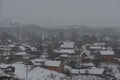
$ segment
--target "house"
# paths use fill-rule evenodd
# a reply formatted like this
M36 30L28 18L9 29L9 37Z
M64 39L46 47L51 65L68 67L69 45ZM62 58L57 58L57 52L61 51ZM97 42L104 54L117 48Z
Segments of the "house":
M103 68L99 68L93 67L89 69L71 69L71 74L78 74L76 75L80 74L84 74L95 75L103 75L105 71Z
M73 42L66 42L64 41L60 47L62 49L74 49L75 45L75 43Z
M76 53L74 49L60 49L58 50L54 50L55 53L58 53L58 55L67 54L71 55Z
M115 76L116 80L120 80L120 74L115 74Z
M88 68L95 67L94 63L90 62L86 62L88 63L78 63L76 66L77 69L84 69Z
M15 61L25 61L30 59L28 58L30 58L28 53L24 52L19 52L15 54Z
M91 61L89 60L94 58L93 57L90 52L91 51L83 51L85 52L81 52L80 54L71 55L65 54L60 55L60 60L63 61L69 60L72 61Z
M111 61L109 62L113 61L115 53L113 52L115 51L100 51L100 56L102 61Z
M18 76L13 76L15 71L15 67L12 66L8 64L1 64L0 67L0 80L20 80L16 77Z
M93 54L92 56L90 51L84 51L80 53L75 55L71 55L67 57L68 56L62 56L62 55L60 56L66 60L67 59L73 61L88 61L89 62L92 58L93 60Z
M15 77L4 73L0 71L0 80L18 80L20 79L16 78Z
M88 48L92 51L95 51L106 50L106 48L104 46L92 45Z
M23 46L18 46L18 51L23 52L27 49Z
M64 41L60 46L60 48L55 50L54 51L54 52L60 54L58 55L65 54L69 54L69 55L77 53L75 51L75 43L73 42L66 42Z
M94 43L94 45L101 46L105 46L107 44L105 43L99 42L101 43Z
M105 43L95 43L91 45L90 45L89 49L92 51L95 51L106 50L105 44L106 45Z
M49 61L45 61L44 66L46 69L52 70L58 72L63 72L64 67L61 61L55 61L47 60Z
M83 59L91 59L93 56L92 57L91 52L86 50L86 51L81 52L80 54L80 58Z
M43 67L46 60L47 59L33 59L35 60L31 60L33 66L35 67L40 66L38 67Z
M1 62L5 62L9 59L12 54L12 48L10 46L6 45L0 45L0 54L1 52L0 56Z
M69 55L65 54L67 55L63 54L61 55L60 56L60 60L64 62L65 61L79 61L80 60L80 56L78 55Z

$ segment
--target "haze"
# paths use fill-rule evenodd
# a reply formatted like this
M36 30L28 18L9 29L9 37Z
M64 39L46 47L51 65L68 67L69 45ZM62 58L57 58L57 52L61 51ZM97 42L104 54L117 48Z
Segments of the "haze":
M73 25L73 24L91 26L120 26L120 4L119 0L3 0L2 7L3 15L2 15L4 19L9 19L13 21L14 22L19 22L23 24L26 23L34 24L38 24L42 26L47 25L47 26L64 25Z

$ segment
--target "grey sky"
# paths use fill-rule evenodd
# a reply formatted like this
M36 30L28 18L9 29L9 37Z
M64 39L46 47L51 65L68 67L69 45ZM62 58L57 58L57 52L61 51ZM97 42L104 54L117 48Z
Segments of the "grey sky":
M30 23L39 24L43 26L44 24L47 25L71 25L75 24L79 25L96 26L120 26L120 1L118 0L3 0L3 17L9 19L13 20L11 21L16 21L22 23Z

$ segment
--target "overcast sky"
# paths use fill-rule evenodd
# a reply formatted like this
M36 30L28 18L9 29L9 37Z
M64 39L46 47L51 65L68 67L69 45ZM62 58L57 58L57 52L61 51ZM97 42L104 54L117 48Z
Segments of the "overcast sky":
M9 19L10 19L14 22L16 21L22 23L38 24L44 26L42 25L47 25L51 26L54 25L73 25L73 24L91 26L120 26L120 1L118 0L3 0L3 17Z

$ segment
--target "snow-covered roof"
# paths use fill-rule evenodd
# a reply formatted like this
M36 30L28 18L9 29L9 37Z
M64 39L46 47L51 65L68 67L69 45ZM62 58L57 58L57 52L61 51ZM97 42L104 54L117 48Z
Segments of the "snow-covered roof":
M19 52L14 55L28 55L28 53L24 52Z
M59 67L61 63L61 61L55 61L47 60L49 61L45 61L44 66L50 66Z
M104 70L105 69L99 68L93 68L89 70L89 73L92 74L103 74Z
M26 66L24 64L20 63L15 63L13 64L0 64L0 68L8 68L6 67L11 66L15 67L15 71L14 74L20 79L25 79L26 75ZM7 76L6 74L5 76ZM0 74L0 76L1 76L1 75Z
M107 50L112 51L113 50L112 47L107 47Z
M120 74L115 74L115 77L119 80L120 78Z
M10 46L6 45L0 45L0 48L10 48Z
M23 46L19 46L20 49L24 51L27 49Z
M66 79L65 75L57 72L53 71L38 67L31 69L29 65L28 65L28 69L27 67L27 66L21 63L13 63L15 64L11 64L11 66L15 67L15 75L21 80L25 80L26 76L26 74L27 68L28 70L28 80L62 80L60 79L66 80ZM4 75L3 73L2 75ZM6 74L5 76L7 76Z
M104 46L106 44L104 43L94 43L94 45L100 46Z
M7 64L0 64L0 68L6 68L11 65Z
M65 64L64 69L71 70L71 66L66 65Z
M73 77L72 75L72 80L106 80L102 78L102 77L94 75L83 75L85 76L81 75L74 75Z
M12 40L8 39L7 40L8 42L12 42Z
M81 52L80 56L81 58L83 54L86 54L87 57L90 57L91 54L90 51L85 51Z
M69 57L69 55L67 54L63 54L59 56L63 57Z
M90 49L102 49L102 47L100 46L90 46Z
M95 68L95 67L91 69L71 69L71 73L74 74L86 74L84 73L88 72L88 74L95 74L99 75L103 74L104 70L105 69L99 68Z
M32 65L37 65L38 66L42 65L43 64L41 63L46 61L46 59L35 59L30 61L34 64Z
M81 63L78 65L90 66L95 66L94 63L90 62L88 63Z
M103 55L114 55L114 51L100 51L100 54Z
M26 72L27 68L26 65L25 65L21 63L15 63L11 65L14 67L15 67L15 72L14 72L16 76L18 76L19 79L25 79L26 77Z
M11 47L15 47L17 45L11 44L7 46Z
M73 49L62 49L58 50L54 50L54 52L58 53L67 54L75 54L75 50Z
M60 48L74 48L74 44L76 43L72 42L66 42L64 41L62 45L61 44Z
M30 48L32 51L36 51L36 48L34 47L30 47Z
M61 80L62 77L63 79L64 80L65 80L65 75L52 71L38 67L36 68L35 68L31 71L29 72L28 76L28 80Z

